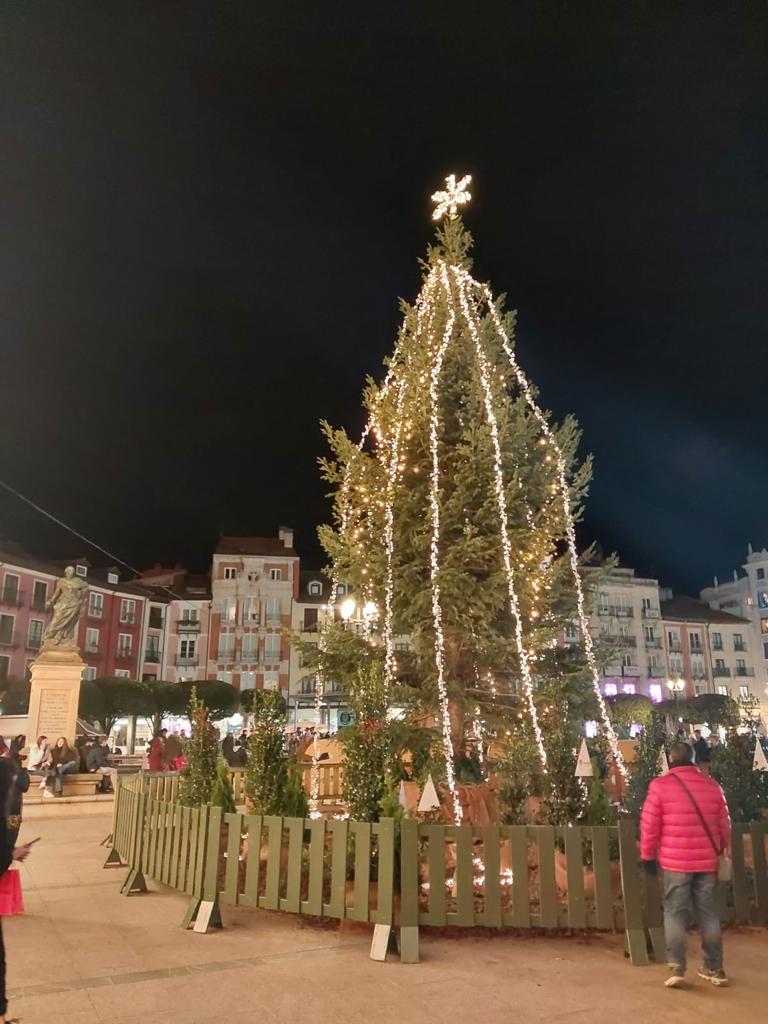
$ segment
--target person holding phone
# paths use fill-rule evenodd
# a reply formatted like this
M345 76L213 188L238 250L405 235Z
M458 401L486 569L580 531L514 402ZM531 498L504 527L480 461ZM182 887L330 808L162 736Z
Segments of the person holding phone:
M6 817L6 811L12 796L11 792L13 783L13 766L6 761L0 759L0 829L0 884L13 861L23 861L29 854L33 845L37 840L17 846L12 847L8 840L8 831ZM6 965L5 950L1 923L0 925L0 1024L6 1024L7 1003L6 994Z

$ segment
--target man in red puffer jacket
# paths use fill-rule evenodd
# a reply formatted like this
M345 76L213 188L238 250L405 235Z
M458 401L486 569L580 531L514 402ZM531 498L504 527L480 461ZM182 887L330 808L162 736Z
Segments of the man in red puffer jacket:
M641 858L646 871L655 872L657 859L664 873L664 918L667 955L671 973L665 984L675 988L684 983L686 963L686 927L693 907L697 914L704 960L699 976L720 987L728 983L723 967L722 943L718 899L718 859L721 852L730 850L731 826L727 805L721 786L693 765L693 751L689 744L678 742L673 745L669 755L670 771L651 782L641 815Z

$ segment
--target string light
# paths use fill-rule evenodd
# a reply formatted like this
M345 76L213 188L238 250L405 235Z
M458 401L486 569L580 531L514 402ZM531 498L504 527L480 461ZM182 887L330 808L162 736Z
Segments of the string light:
M536 402L529 383L518 363L488 287L477 284L464 270L460 272L479 288L484 297L511 368L526 402L542 431L544 443L549 445L555 458L564 517L569 558L576 596L579 623L585 654L591 674L593 690L598 704L603 728L607 738L616 764L626 783L629 777L600 687L600 675L594 651L594 646L589 626L579 568L574 521L570 504L570 493L564 456L541 409Z
M457 266L452 269L457 282L460 305L474 342L484 399L485 409L493 447L495 488L500 527L503 560L506 574L510 611L513 618L515 643L519 659L525 697L543 773L547 772L547 757L534 698L534 688L530 669L529 658L524 639L522 620L514 578L501 449L491 387L489 365L482 347L478 327L470 310L465 291L464 272Z
M430 414L429 440L432 465L429 498L431 510L432 532L430 551L430 577L432 593L432 608L438 693L447 784L452 798L455 824L460 824L462 820L462 811L456 787L454 771L450 716L445 673L445 644L442 626L442 610L440 596L439 571L440 508L439 499L440 487L439 483L440 473L438 445L438 385L444 357L451 337L455 320L453 306L451 302L450 284L445 265L441 263L440 274L448 305L448 314L440 346L431 369L429 386Z

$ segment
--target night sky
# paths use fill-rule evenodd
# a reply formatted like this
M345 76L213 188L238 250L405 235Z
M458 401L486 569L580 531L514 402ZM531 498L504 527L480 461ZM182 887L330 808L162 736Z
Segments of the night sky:
M5 4L0 39L0 411L0 477L133 565L180 559L204 569L220 531L274 535L279 522L294 525L299 552L318 562L315 527L328 513L315 459L323 452L320 417L358 432L362 381L393 348L400 295L412 299L420 286L417 262L431 238L429 195L450 171L473 173L473 199L465 219L476 240L475 272L519 310L518 354L554 414L576 413L597 464L583 540L595 538L639 571L692 591L742 562L747 543L768 544L768 485L762 428L768 370L768 9L764 3L281 3L31 2ZM62 557L85 550L81 543L8 496L0 495L0 534L43 554Z

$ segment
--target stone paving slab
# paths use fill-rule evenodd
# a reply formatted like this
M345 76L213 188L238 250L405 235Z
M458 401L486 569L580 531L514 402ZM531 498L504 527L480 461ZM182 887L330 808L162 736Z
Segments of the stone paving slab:
M77 813L69 805L26 821L21 836L43 836L29 861L22 868L27 914L4 921L9 971L10 1014L25 1024L50 1024L51 1018L85 1016L94 1024L201 1024L225 1020L230 1024L292 1022L307 1018L343 1024L422 1024L426 1021L491 1024L616 1024L617 1017L663 1019L666 1024L722 1022L724 1014L741 1013L756 1021L765 1019L768 932L747 928L727 935L726 957L735 982L729 990L716 990L692 976L690 989L672 992L663 988L663 967L633 968L624 959L622 937L560 938L476 937L449 940L422 933L422 964L402 965L393 957L383 964L368 959L368 935L309 925L291 915L224 907L225 929L202 936L179 928L187 898L152 884L150 893L125 898L118 893L125 869L102 869L107 850L98 845L111 828L110 814Z

